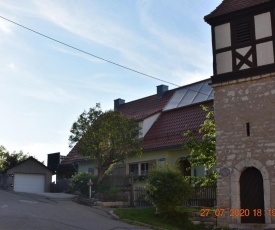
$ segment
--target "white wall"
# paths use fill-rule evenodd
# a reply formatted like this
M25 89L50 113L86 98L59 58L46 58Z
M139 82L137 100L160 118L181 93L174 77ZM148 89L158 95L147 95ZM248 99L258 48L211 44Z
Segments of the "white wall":
M216 56L217 73L218 74L226 73L228 72L232 72L232 52L230 51L226 51L228 52L218 53Z
M95 170L94 169L94 174L97 175L97 171L95 163L90 160L82 162L80 162L78 166L78 172L82 172L87 173L89 169L90 168L94 168Z
M140 135L140 137L144 137L154 123L158 118L160 115L160 113L158 113L156 114L151 116L145 119L141 122L139 124L141 128L142 135Z
M274 63L273 45L273 43L274 42L271 41L267 42L259 44L256 45L257 55L257 62L258 66L260 66Z
M267 37L272 36L271 19L270 12L266 12L268 13L262 13L264 14L257 15L254 17L255 25L255 33L256 39L259 39Z
M215 27L215 41L216 49L224 48L227 47L231 46L231 36L230 23L225 23L227 24L220 25Z

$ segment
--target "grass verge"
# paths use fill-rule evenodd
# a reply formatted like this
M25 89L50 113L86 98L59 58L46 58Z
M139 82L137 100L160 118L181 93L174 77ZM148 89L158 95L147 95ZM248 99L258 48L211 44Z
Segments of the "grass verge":
M161 216L155 215L155 209L153 208L134 208L132 209L118 209L114 210L114 213L120 218L143 223L162 228L169 230L200 230L207 229L207 228L201 225L194 225L188 218L186 209L181 209L174 213L169 214L164 216ZM199 211L195 209L191 211Z

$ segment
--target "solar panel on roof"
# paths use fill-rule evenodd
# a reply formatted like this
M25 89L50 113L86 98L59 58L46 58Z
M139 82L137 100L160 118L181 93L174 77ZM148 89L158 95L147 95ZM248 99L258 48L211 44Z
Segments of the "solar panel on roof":
M165 110L163 111L172 109L177 108L177 107L179 103L180 102L187 91L187 89L183 88L178 90L177 90L167 104L164 109Z
M213 99L214 95L212 87L209 85L210 81L211 80L206 80L208 81L200 82L184 87L182 87L177 90L176 90L174 94L165 107L164 110L165 111L172 109L178 108L189 105L206 101L212 99Z
M195 91L191 90L187 90L187 91L182 99L179 103L177 107L177 108L180 107L185 106L191 104L192 104L192 102L198 93Z

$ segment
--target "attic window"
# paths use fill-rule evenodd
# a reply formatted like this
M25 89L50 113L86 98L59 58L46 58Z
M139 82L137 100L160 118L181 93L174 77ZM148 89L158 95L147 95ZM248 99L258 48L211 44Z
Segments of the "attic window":
M235 39L236 45L239 45L245 43L250 43L251 41L251 25L250 21L244 21L237 23L235 26Z

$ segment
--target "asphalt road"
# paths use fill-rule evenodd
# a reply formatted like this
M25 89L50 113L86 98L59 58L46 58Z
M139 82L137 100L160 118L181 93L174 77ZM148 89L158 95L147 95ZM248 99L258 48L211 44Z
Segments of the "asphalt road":
M75 203L70 200L57 199L44 197L45 196L23 193L14 193L0 190L0 230L64 230L62 229L71 230L132 230L147 229L138 226L134 226L112 219L112 217L104 211Z

